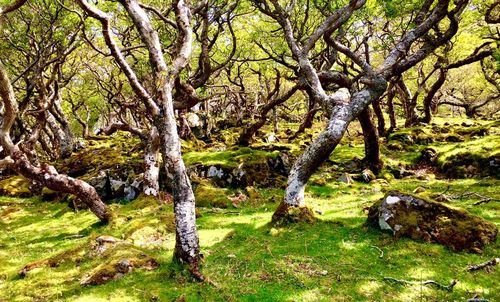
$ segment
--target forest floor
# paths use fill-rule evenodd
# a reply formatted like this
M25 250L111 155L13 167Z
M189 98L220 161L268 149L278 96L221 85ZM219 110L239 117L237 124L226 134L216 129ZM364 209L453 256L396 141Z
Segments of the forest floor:
M381 173L383 178L369 183L358 181L348 184L336 181L338 171L349 165L355 156L361 158L363 154L362 139L355 128L331 156L332 163L325 164L314 176L306 190L306 201L314 210L319 221L314 224L301 223L289 226L277 227L270 225L271 215L284 194L283 186L271 188L256 187L257 193L245 200L222 207L208 206L197 208L201 251L204 256L202 272L211 282L196 283L176 264L171 262L174 243L172 203L160 203L144 196L129 202L115 202L110 205L116 216L114 222L106 226L100 225L97 218L85 210L73 211L63 202L45 201L41 198L0 197L0 301L463 301L477 297L499 302L500 267L472 272L466 271L469 265L484 262L500 256L500 242L496 242L486 246L481 254L454 252L444 246L404 238L398 239L366 225L366 208L382 197L386 191L395 189L410 193L416 191L424 197L445 196L448 204L482 217L498 226L500 222L500 181L497 175L485 175L481 166L455 169L453 173L465 173L462 178L451 179L444 176L451 169L445 163L472 153L484 159L500 153L499 126L486 121L466 129L480 128L489 124L489 136L464 135L464 141L449 139L407 147L405 142L391 150L383 147L384 160L387 166L412 168L415 174L399 179L392 176L388 167ZM79 284L93 269L123 255L118 253L95 257L88 256L85 251L101 235L112 236L125 241L137 250L154 258L160 264L156 270L137 269L117 280L94 286L83 286ZM196 163L238 165L242 158L250 159L263 149L230 149L216 153L187 145L186 160L188 164ZM440 153L436 165L442 165L442 172L429 171L417 164L420 151L431 146ZM428 285L405 285L384 280L385 276L415 282L431 279L444 285L459 281L451 292ZM216 194L227 196L243 190L214 187ZM39 263L23 277L18 274L28 263ZM426 129L418 131L413 129L407 133L420 135L420 139L425 140ZM473 205L488 196L492 201ZM298 142L289 148L304 148ZM475 169L475 178L466 174ZM55 260L40 263L44 259Z

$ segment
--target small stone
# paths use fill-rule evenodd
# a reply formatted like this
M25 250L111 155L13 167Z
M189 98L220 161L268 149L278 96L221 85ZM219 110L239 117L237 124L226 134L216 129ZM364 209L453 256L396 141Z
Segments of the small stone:
M376 179L376 177L374 173L369 169L364 169L361 174L363 180L368 183Z
M269 234L273 237L275 237L279 235L279 230L276 229L276 228L272 228L269 230Z
M340 177L338 179L337 177L337 182L342 182L348 184L352 184L353 182L352 178L351 177L348 173L342 173Z
M266 142L271 143L276 142L277 138L276 140L276 137L274 133L271 133L271 134L267 136L266 141Z
M326 276L328 273L328 271L324 270L318 273L322 276Z
M236 258L236 255L234 254L228 254L227 257L230 258Z

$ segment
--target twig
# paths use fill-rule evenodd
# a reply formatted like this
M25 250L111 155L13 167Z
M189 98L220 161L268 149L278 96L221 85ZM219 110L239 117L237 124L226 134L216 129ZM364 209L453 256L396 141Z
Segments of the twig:
M493 258L492 260L482 263L476 265L472 265L467 268L467 271L472 272L470 271L474 271L491 267L492 267L500 263L500 258Z
M377 249L380 253L380 254L379 258L383 258L384 254L384 251L380 248L376 246L372 245L370 247Z
M386 281L398 283L402 284L419 285L433 285L439 289L441 290L445 290L451 292L453 291L453 287L457 284L457 280L453 279L449 285L443 285L433 280L415 281L413 281L401 280L390 277L384 277L383 280Z

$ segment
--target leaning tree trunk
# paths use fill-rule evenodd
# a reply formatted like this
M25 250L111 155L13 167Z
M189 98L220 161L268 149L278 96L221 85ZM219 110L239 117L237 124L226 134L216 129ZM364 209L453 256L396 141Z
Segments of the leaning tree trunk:
M289 99L298 90L299 86L297 84L286 93L280 97L271 100L262 107L259 113L259 116L257 121L248 127L244 129L239 137L238 141L238 145L243 146L248 146L251 140L257 131L264 126L267 121L267 116L270 110L275 110L275 107L283 103ZM274 128L275 133L277 130L276 120L276 116L274 116L275 123Z
M371 111L368 107L358 115L358 119L362 128L364 140L365 152L365 156L364 160L367 165L375 174L379 173L383 166L383 163L380 157L380 149L379 138L378 133L372 119Z
M304 120L300 125L298 130L294 133L290 139L290 140L294 140L301 134L305 132L305 129L310 128L312 127L313 121L316 114L320 109L316 107L316 103L313 100L311 96L309 96L309 100L308 111L305 116Z
M18 173L27 178L51 189L57 191L73 194L89 207L92 212L103 222L108 222L111 217L107 207L101 200L94 187L81 180L75 179L63 174L58 174L54 167L46 165L39 167L32 164L24 152L16 145L12 141L10 135L11 128L19 112L13 89L7 74L2 64L0 62L0 96L4 105L4 112L0 127L0 143L2 147L8 155L11 167Z
M149 136L146 143L145 158L145 168L144 177L143 192L147 195L158 196L159 190L159 181L160 161L159 157L160 141L159 137L158 130L153 126L150 131Z

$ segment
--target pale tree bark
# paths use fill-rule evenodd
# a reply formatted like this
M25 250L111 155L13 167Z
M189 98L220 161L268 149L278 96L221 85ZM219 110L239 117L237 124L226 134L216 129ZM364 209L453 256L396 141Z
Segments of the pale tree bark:
M159 182L160 160L159 156L160 148L160 141L159 137L158 130L153 126L149 133L148 139L146 143L146 148L144 156L145 168L143 180L143 192L147 195L158 196L159 192Z
M323 108L330 117L327 127L297 160L291 168L284 200L273 215L273 221L279 223L295 221L302 216L312 216L312 212L305 210L304 193L305 187L309 178L323 161L328 158L343 136L350 122L373 101L379 99L386 89L388 81L393 77L409 69L422 60L430 53L450 39L456 33L458 26L458 17L469 1L458 1L452 10L448 11L449 0L441 0L432 8L432 0L426 2L417 16L416 27L406 33L389 53L383 62L376 70L364 59L339 42L332 39L331 35L349 19L354 11L360 8L366 3L362 0L357 1L353 0L347 5L330 14L314 31L310 36L305 38L303 44L296 41L290 17L296 3L292 2L284 9L277 0L254 0L255 6L263 13L274 19L280 25L293 58L298 63L301 75L305 77L310 87L312 96ZM349 98L349 92L342 88L332 95L326 94L316 71L313 67L308 57L310 51L322 35L328 44L351 59L357 66L362 68L363 73L359 83L365 86L358 90L351 88L353 97ZM449 28L437 38L432 41L427 40L419 49L410 54L410 49L415 41L427 33L446 17L450 20Z
M152 67L156 90L154 99L140 82L134 71L124 58L110 33L110 16L92 6L85 0L77 0L80 6L91 16L99 20L102 26L105 41L115 60L127 77L135 93L144 102L152 116L153 124L158 130L160 142L160 147L168 177L172 182L176 228L176 243L174 257L181 262L188 264L192 275L200 280L204 279L199 270L200 255L195 213L195 198L187 172L181 154L181 147L176 125L172 93L176 78L187 63L192 51L191 11L183 0L174 1L172 5L176 16L178 35L171 65L167 66L157 32L153 27L147 15L136 0L121 0L120 3L124 6L148 50L150 63Z

